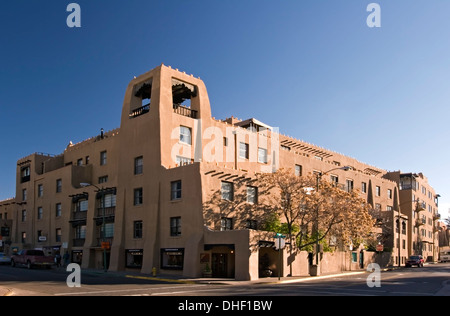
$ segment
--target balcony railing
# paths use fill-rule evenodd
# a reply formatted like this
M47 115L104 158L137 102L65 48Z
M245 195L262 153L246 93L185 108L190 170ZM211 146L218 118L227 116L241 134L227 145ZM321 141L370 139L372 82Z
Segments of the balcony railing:
M150 104L146 104L148 105L145 105L132 111L129 115L130 118L134 118L149 112L150 108Z
M74 239L73 240L73 247L83 247L85 242L85 239L83 238L76 238Z
M79 221L86 220L87 216L87 211L81 211L77 212L73 212L72 215L72 221Z
M181 115L195 119L197 119L197 117L198 111L194 110L191 109L182 105L174 104L173 106L174 112L180 115Z
M115 207L107 207L103 209L102 207L98 208L97 207L97 211L96 218L100 218L104 216L107 217L114 217L115 215ZM104 215L103 213L104 211Z

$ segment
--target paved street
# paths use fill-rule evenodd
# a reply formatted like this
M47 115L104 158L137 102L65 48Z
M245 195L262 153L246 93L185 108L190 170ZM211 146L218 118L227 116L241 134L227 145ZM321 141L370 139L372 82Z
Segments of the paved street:
M282 283L277 283L277 278L248 282L244 282L229 280L219 280L211 283L206 280L173 280L160 278L156 279L135 274L131 275L124 273L104 273L100 271L82 271L81 288L69 288L66 284L66 279L69 274L63 268L48 270L38 269L14 268L7 266L0 266L0 287L11 289L11 295L78 296L331 296L419 296L450 295L450 263L445 264L433 264L427 265L423 268L405 268L381 273L381 287L369 288L365 282L370 273L360 273L348 275L337 275L322 279L304 278L284 278Z

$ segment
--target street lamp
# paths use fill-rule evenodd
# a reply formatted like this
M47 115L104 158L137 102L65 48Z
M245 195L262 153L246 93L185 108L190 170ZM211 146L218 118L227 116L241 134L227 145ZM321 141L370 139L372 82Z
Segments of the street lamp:
M86 187L93 186L98 190L96 191L102 194L102 231L101 236L103 252L103 260L104 272L107 272L107 255L105 243L104 245L103 242L106 242L106 231L105 226L106 228L105 213L105 194L104 194L107 189L106 189L102 187L101 189L97 186L93 184L87 183L80 183L81 188L82 187Z
M316 269L314 273L312 274L316 275L316 276L320 274L319 269L319 217L319 205L318 203L316 210L315 232L317 234L316 239L316 250L315 248L316 256ZM341 170L346 171L350 170L352 168L349 166L343 166L345 167L334 168L325 172L321 172L317 173L316 182L316 191L318 194L319 190L319 185L322 177L330 172L337 170Z

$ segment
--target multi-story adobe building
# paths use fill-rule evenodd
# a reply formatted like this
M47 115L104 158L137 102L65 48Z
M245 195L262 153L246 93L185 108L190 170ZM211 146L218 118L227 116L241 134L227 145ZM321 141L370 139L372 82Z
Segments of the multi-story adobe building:
M13 222L12 217L13 219L13 213L15 210L15 199L11 198L6 200L0 201L0 251L8 255L12 252L10 247L12 243Z
M274 171L281 167L290 168L300 175L321 173L345 190L358 189L363 197L371 204L378 218L384 221L386 238L382 242L392 251L391 264L404 261L410 252L406 247L413 214L400 213L401 195L396 180L385 176L387 172L338 153L280 134L273 128L255 119L241 120L234 118L219 120L213 118L206 88L202 80L162 65L131 81L125 94L120 127L76 144L70 143L62 154L54 156L35 153L17 161L16 194L13 215L15 221L13 246L19 248L41 248L51 253L69 253L73 262L80 263L82 267L103 268L105 264L111 270L137 269L150 274L154 266L160 271L198 278L207 265L211 268L213 276L246 280L259 278L261 259L265 255L275 273L289 274L288 262L294 262L293 274L303 273L307 267L307 256L300 254L293 259L284 250L282 266L277 263L273 235L260 230L260 220L254 213L243 214L236 210L226 212L208 203L216 192L221 200L232 200L239 192L245 194L247 204L258 203L258 189L254 182L257 173ZM336 271L352 267L344 255L339 260L332 256L323 261L322 272L333 266ZM395 238L394 225L397 218L401 221L402 231ZM357 266L356 249L350 256ZM344 166L352 167L348 171L342 170Z
M439 196L430 185L427 178L421 173L404 173L398 172L389 172L386 177L398 183L400 194L400 204L401 212L410 218L408 224L408 255L416 254L421 255L428 261L437 261L439 250L439 243L438 228L440 216L438 212L438 200Z

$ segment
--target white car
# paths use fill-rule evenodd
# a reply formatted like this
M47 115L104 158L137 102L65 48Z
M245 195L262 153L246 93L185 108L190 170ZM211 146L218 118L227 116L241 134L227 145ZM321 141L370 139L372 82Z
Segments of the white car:
M10 257L5 255L5 254L0 252L0 264L9 264L11 263L11 259Z

